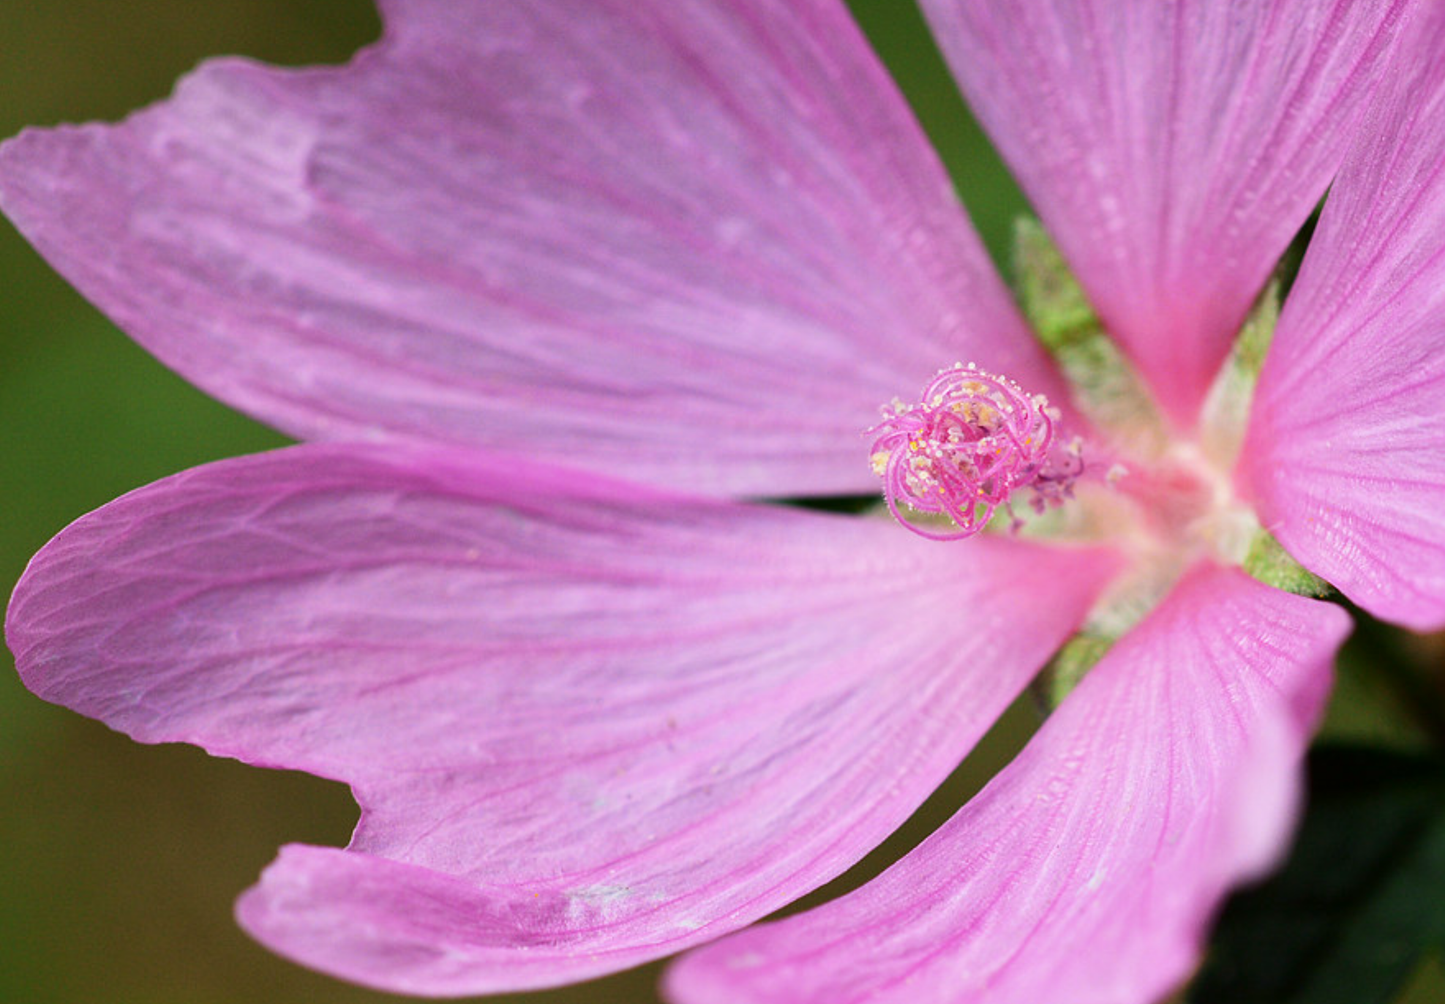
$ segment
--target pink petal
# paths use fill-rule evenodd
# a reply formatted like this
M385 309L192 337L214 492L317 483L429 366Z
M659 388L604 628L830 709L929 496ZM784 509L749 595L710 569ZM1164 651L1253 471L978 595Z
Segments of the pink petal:
M1152 1004L1188 975L1198 958L1203 931L1226 889L1272 864L1294 815L1301 755L1328 688L1330 658L1349 627L1341 609L1274 591L1235 571L1203 566L1187 576L1171 597L1098 665L1009 768L936 834L874 882L815 911L749 930L687 957L669 975L670 998L686 1004L855 1004L1032 1004L1067 1000L1072 1004Z
M25 681L35 691L148 742L185 741L257 764L299 769L351 783L364 813L349 850L289 846L238 906L243 924L267 946L309 965L374 987L428 994L467 994L568 982L668 954L751 922L841 872L898 825L958 761L1083 615L1116 562L1110 555L990 539L939 548L883 520L692 500L464 454L306 446L196 469L131 494L74 524L39 554L15 594L6 633Z
M860 437L884 404L962 358L1062 400L1065 392L1012 305L911 113L838 0L605 0L470 0L425 4L391 0L385 40L344 69L276 70L233 59L208 64L182 83L173 99L117 125L25 133L0 152L0 193L6 213L59 269L146 347L207 391L303 439L397 438L493 447L695 491L781 496L876 490Z
M1056 0L1023 4L1007 0L922 0L942 47L975 110L1015 172L1109 327L1148 377L1161 404L1179 425L1188 429L1237 329L1276 261L1326 189L1388 55L1405 0L1210 0L1191 4L1158 0Z
M1445 7L1425 6L1401 49L1401 65L1330 194L1308 256L1284 310L1258 389L1243 465L1263 520L1293 555L1370 612L1423 630L1445 626L1445 312L1445 72Z

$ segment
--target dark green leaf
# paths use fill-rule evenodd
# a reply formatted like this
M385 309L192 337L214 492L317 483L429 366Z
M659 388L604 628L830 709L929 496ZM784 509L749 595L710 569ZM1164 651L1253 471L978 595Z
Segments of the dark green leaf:
M1294 851L1283 869L1263 885L1235 896L1224 912L1204 968L1189 997L1190 1004L1388 1004L1428 949L1445 941L1445 762L1437 758L1363 748L1321 747L1310 758L1310 802Z

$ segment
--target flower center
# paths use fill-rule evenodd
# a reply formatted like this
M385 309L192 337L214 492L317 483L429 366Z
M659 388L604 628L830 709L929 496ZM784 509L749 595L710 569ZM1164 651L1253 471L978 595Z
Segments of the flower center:
M888 509L903 525L923 536L937 540L962 539L980 532L1001 506L1010 514L1015 528L1022 523L1011 507L1011 495L1026 487L1032 491L1031 505L1037 513L1072 496L1072 487L1084 467L1078 438L1061 447L1055 439L1059 412L1041 395L1029 395L1009 379L982 371L970 363L941 370L923 391L919 404L909 405L898 399L883 409L884 419L866 433L872 437L871 457L875 472L881 477ZM936 528L904 516L903 507L914 513L948 518L952 528Z

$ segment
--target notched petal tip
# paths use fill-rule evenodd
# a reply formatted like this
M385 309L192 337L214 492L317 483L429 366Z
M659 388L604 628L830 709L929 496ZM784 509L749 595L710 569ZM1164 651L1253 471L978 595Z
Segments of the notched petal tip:
M707 3L459 0L450 4L388 3L386 37L343 68L280 70L232 59L204 64L167 100L116 125L47 132L12 174L11 215L44 255L131 336L199 387L302 440L385 439L509 450L640 481L720 495L778 497L866 491L869 476L855 464L855 434L899 379L963 351L1053 393L1058 380L1025 330L912 114L841 4Z
M375 989L430 997L461 996L545 988L584 980L621 967L603 953L587 950L573 931L606 924L596 912L584 917L577 901L553 890L491 889L437 871L338 849L295 844L284 846L256 884L236 901L237 923L261 944L301 965Z
M10 615L22 662L45 695L146 741L183 740L250 762L301 770L350 783L363 812L349 849L289 848L239 907L246 925L281 953L357 982L420 993L457 994L546 985L645 962L732 931L834 877L893 830L946 774L1079 621L1116 565L1108 554L980 538L965 563L877 521L665 495L508 458L391 446L302 446L199 468L128 495L66 529L34 562Z

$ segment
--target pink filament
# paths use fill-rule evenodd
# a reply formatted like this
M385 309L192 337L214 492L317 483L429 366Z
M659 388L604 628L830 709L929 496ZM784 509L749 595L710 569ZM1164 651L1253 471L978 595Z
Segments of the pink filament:
M920 404L908 406L899 401L884 409L884 420L867 432L873 439L871 453L883 479L884 494L890 512L909 529L930 539L947 540L972 536L982 530L1000 505L1009 508L1010 495L1025 485L1034 489L1033 507L1039 511L1070 496L1072 484L1083 468L1076 444L1070 447L1063 458L1055 458L1055 414L1041 395L1029 395L1010 380L978 370L971 364L942 370L923 391ZM956 524L954 530L937 530L921 526L902 516L900 503L917 512L946 515Z

